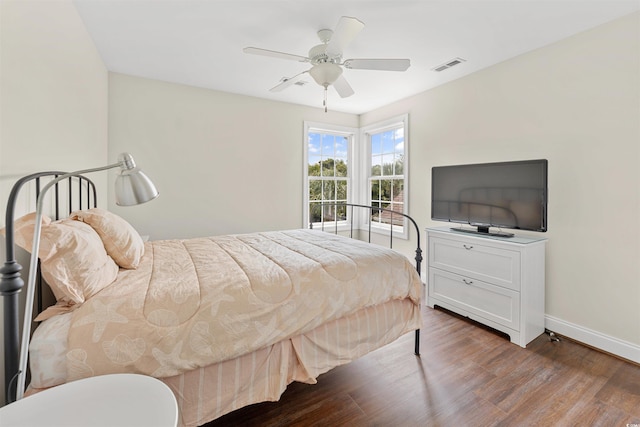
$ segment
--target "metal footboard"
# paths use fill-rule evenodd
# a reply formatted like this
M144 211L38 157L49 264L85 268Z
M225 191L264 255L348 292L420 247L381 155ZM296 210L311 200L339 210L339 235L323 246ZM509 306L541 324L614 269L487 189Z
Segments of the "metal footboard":
M328 206L341 207L346 207L350 209L350 214L347 220L337 220L332 221L334 234L338 234L339 228L339 222L343 224L348 222L349 228L349 237L353 238L354 224L355 217L353 213L354 208L360 208L369 209L370 213L369 218L371 218L371 214L375 211L380 213L385 212L389 213L391 225L393 224L393 216L400 216L407 219L413 226L415 230L417 242L415 252L415 265L417 273L421 278L421 264L423 260L422 251L420 244L421 241L419 228L415 220L409 215L389 209L372 206L348 203L336 202L329 202L320 204L321 207ZM415 330L415 343L414 352L416 356L420 356L419 346L420 344L420 329ZM389 248L393 248L393 243L394 235L393 226L391 226L389 234ZM368 242L371 243L372 221L368 220ZM325 221L323 215L320 225L322 230L326 232L325 226ZM313 229L313 223L310 223L309 228ZM330 228L332 226L327 226L326 228Z

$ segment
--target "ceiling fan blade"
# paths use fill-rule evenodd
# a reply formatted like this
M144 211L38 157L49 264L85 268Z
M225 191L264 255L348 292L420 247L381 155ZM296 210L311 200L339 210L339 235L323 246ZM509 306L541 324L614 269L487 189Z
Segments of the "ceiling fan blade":
M410 65L410 59L349 59L344 61L343 65L345 68L352 69L378 70L395 71L406 71Z
M302 78L304 74L308 72L308 70L287 79L285 79L280 83L274 87L269 90L272 92L279 92L294 84Z
M355 18L343 16L339 21L327 46L326 53L331 56L340 56L346 46L353 41L353 40L364 27L364 23Z
M340 77L332 84L341 98L345 98L350 96L354 94L355 92L345 78L344 75L340 75Z
M243 50L244 53L264 56L282 59L293 60L300 62L308 62L309 60L307 57L275 51L264 49L252 47L245 47Z

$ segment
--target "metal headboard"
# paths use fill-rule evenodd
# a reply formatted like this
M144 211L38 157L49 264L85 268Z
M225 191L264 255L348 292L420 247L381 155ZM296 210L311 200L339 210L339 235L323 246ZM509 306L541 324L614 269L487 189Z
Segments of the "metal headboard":
M16 204L21 190L25 184L33 181L35 188L35 201L39 195L42 181L52 180L66 173L61 171L48 171L28 175L18 180L12 188L7 204L5 219L6 259L4 265L0 270L0 294L3 298L4 318L3 316L4 334L5 402L9 403L15 400L15 378L18 372L20 343L19 338L20 325L19 318L19 294L24 284L21 275L22 266L15 260L14 229L14 219ZM68 214L77 209L97 207L97 194L95 184L81 174L54 184L53 201L53 211L50 216L56 220L61 218L61 212ZM37 314L43 310L42 292L42 281L38 274L37 291ZM62 206L61 197L67 196L66 206Z
M370 213L369 218L371 218L371 214L375 211L380 213L385 212L389 213L390 221L393 224L394 215L400 216L407 219L413 226L415 230L417 242L415 252L415 265L418 275L421 276L421 264L423 260L420 244L421 240L419 227L414 219L410 216L406 214L389 209L372 206L339 202L320 203L320 207L329 206L340 207L350 207L349 224L349 237L353 238L354 222L353 208L360 208L369 209ZM420 329L415 330L415 355L419 356ZM393 248L394 234L393 227L391 225L389 235L389 248ZM371 243L372 221L368 220L368 242ZM332 221L335 235L339 230L339 222L347 223L345 221ZM321 222L321 229L325 231L324 215ZM311 223L309 228L313 228L313 223Z

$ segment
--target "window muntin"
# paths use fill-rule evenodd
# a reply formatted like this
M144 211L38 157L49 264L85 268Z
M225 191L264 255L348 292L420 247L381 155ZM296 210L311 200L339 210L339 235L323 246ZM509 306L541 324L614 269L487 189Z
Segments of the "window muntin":
M345 203L349 201L350 188L350 155L353 133L332 132L331 130L308 128L307 133L308 144L307 149L307 208L309 224L324 222L343 221L347 219L347 212L345 206L320 206L324 203Z
M406 213L406 207L405 194L406 190L405 179L405 161L406 157L405 142L405 127L406 120L382 128L371 130L365 133L368 144L369 159L368 188L368 202L373 206L401 213ZM374 226L387 229L392 226L400 232L404 231L405 218L401 215L394 215L389 211L372 212L370 220Z
M358 129L314 122L305 122L304 191L303 219L305 227L316 224L324 218L325 222L339 221L335 224L338 229L348 230L351 225L351 214L355 215L354 219L356 227L366 229L369 223L373 232L386 234L393 229L394 236L409 238L406 218L401 215L391 215L387 212L366 215L364 210L355 210L330 206L322 208L320 204L342 202L376 206L408 214L408 114Z

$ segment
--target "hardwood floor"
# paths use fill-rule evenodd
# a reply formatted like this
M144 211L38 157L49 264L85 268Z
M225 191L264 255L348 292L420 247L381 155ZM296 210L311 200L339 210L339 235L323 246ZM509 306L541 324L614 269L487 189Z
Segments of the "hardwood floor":
M640 367L565 339L552 343L547 335L542 335L523 349L511 343L498 333L446 312L425 307L420 359L413 355L413 334L408 334L391 344L347 365L339 367L319 377L316 385L292 383L278 402L262 403L241 409L208 423L206 427L229 426L527 426L640 426Z

